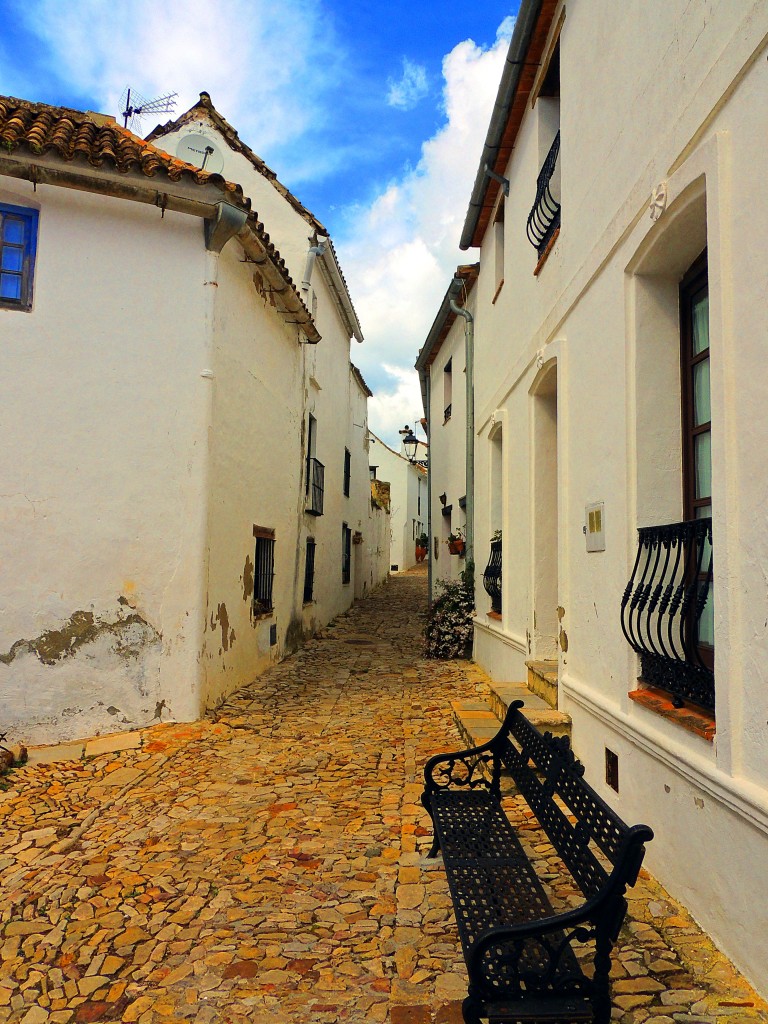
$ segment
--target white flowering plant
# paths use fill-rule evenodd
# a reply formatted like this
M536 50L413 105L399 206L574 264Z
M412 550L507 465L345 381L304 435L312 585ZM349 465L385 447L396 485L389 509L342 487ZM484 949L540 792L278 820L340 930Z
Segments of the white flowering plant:
M474 586L471 580L471 575L464 572L459 580L437 582L437 587L441 591L431 607L424 633L426 641L426 657L438 659L469 658L472 651L474 602Z

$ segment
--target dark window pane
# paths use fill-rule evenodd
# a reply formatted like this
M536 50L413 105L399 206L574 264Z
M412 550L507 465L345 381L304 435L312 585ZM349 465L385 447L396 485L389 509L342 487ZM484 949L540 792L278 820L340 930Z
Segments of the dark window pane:
M707 423L711 420L710 385L710 366L709 359L707 358L693 365L694 427Z
M16 275L2 273L0 276L0 298L6 299L17 300L21 300L21 277Z
M701 297L694 301L692 308L692 331L693 355L697 355L709 348L708 294L706 293Z
M3 219L3 240L20 245L24 243L24 222L19 218L6 215Z
M0 267L4 270L21 272L23 264L23 249L10 246L5 246L2 251L2 257Z

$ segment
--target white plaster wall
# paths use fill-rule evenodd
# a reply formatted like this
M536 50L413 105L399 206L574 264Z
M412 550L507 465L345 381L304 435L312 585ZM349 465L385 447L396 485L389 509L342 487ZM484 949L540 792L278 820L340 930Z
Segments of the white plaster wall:
M433 582L457 579L465 566L465 559L448 552L447 535L458 526L465 532L466 520L465 510L460 507L459 501L466 493L466 365L464 319L456 318L430 369L430 449L432 545L429 556L432 560ZM445 420L445 367L451 360L451 417ZM443 515L443 508L451 507L451 515ZM440 500L441 493L446 495L444 506Z
M294 650L303 638L301 608L304 548L300 542L303 516L302 457L302 366L304 354L296 327L285 324L253 279L253 268L242 262L242 251L234 240L213 261L218 265L214 307L215 343L212 365L213 424L211 434L210 500L208 523L208 565L204 663L207 707L251 680L287 651ZM253 616L253 580L255 557L254 525L275 530L273 597L274 610L271 615ZM277 644L270 645L270 626L277 626Z
M0 492L0 561L4 583L0 623L0 719L14 741L38 743L130 728L167 718L190 719L197 716L201 701L198 666L207 447L206 382L199 377L210 353L205 319L206 263L201 221L117 200L60 189L2 181L0 195L5 202L39 207L40 217L33 311L0 311L0 339L5 387L0 412L4 442ZM41 639L58 652L49 665L23 644ZM94 618L81 643L72 644L72 615L83 624Z
M503 419L507 501L504 516L504 620L500 632L481 622L476 630L475 657L499 679L516 678L532 630L535 532L533 398L538 373L556 359L558 378L558 599L568 646L559 656L561 706L574 717L574 742L592 782L601 786L606 744L620 754L621 795L604 794L630 821L644 820L658 831L649 849L649 867L688 908L763 993L768 993L768 916L762 865L768 853L768 721L765 476L762 466L768 438L763 353L768 208L757 167L768 127L766 110L768 10L758 3L687 5L680 0L659 10L637 3L616 5L606 1L570 5L561 38L562 232L538 278L532 275L537 256L524 235L540 161L536 106L526 113L507 172L512 185L505 212L505 283L497 299L493 231L482 247L476 318L477 542L491 526L487 477L493 423ZM620 601L636 552L636 526L679 519L681 505L669 403L653 401L654 390L678 384L655 346L677 314L659 304L665 273L672 289L695 254L705 225L710 274L716 625L717 737L713 745L629 701L627 693L636 686L637 662L620 632ZM582 529L586 503L605 500L606 552L587 554ZM656 225L650 220L647 204L653 187L666 180L669 206ZM706 204L677 232L673 221L698 187L706 189Z
M302 293L305 303L313 314L322 339L318 346L307 347L305 354L302 443L306 442L306 425L310 412L317 420L317 457L325 466L324 514L319 517L305 516L300 541L302 566L307 535L316 540L314 601L303 612L304 631L311 632L350 606L354 598L355 560L366 561L357 574L370 575L370 560L367 549L353 551L352 583L342 584L342 523L346 522L355 531L363 521L362 508L353 507L343 495L344 446L351 444L354 460L360 462L366 433L358 428L352 435L349 420L351 404L349 375L350 337L319 260L315 264L310 288ZM156 144L174 153L179 139L190 133L202 132L213 138L224 159L222 174L226 179L240 184L285 262L296 286L301 285L314 228L276 188L269 179L257 171L246 157L231 149L207 116L202 114L200 118L158 139Z
M370 453L370 463L377 466L377 479L390 483L391 506L390 523L391 531L390 566L398 565L398 571L404 571L416 564L413 520L423 523L425 533L427 524L428 476L423 470L411 464L406 457L397 453L378 438L374 438ZM418 510L419 478L421 482L421 516Z

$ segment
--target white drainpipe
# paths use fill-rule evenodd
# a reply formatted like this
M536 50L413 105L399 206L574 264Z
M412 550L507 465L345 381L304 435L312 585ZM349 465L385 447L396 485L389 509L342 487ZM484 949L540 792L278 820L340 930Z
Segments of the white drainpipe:
M448 295L451 311L465 320L466 405L466 449L465 453L466 475L466 525L465 552L466 564L474 566L474 318L469 311L457 305L455 300L464 286L462 278L454 277Z

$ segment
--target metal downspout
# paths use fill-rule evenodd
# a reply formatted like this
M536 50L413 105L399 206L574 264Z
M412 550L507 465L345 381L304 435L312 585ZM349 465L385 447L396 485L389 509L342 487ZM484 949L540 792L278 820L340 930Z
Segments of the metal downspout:
M474 574L474 318L468 310L457 305L455 299L460 293L465 284L461 278L454 277L448 294L451 311L465 320L466 409L466 448L465 455L466 477L466 535L465 539L466 565L471 566Z

